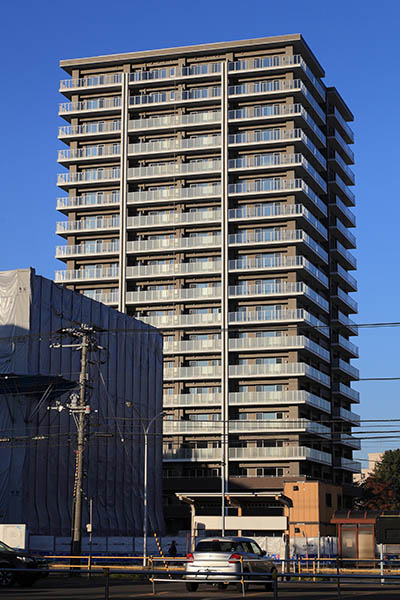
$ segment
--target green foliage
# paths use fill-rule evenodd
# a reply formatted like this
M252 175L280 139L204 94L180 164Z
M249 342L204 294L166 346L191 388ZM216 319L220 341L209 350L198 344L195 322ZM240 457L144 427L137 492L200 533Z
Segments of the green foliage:
M361 492L361 497L357 498L355 503L356 508L364 510L393 511L400 511L400 449L389 450L384 453L381 459L375 466L373 473L360 484Z

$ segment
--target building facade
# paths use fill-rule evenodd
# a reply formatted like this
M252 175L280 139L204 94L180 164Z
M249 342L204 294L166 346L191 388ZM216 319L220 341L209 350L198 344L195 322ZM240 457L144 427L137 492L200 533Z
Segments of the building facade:
M58 113L68 123L59 129L59 139L68 146L60 150L58 160L65 169L57 178L64 195L58 199L57 209L68 218L57 224L57 233L67 241L55 251L67 268L56 273L56 281L162 329L164 336L164 488L168 492L199 490L283 490L285 481L313 479L344 486L345 492L359 466L351 455L360 445L351 432L360 419L351 409L360 399L350 383L359 376L350 360L359 354L351 338L358 333L350 316L358 310L351 293L356 291L354 247L354 185L351 121L354 117L336 89L323 84L324 71L300 34L268 38L61 61L61 67L71 76L61 82L60 91L66 97ZM176 507L169 508L176 519Z

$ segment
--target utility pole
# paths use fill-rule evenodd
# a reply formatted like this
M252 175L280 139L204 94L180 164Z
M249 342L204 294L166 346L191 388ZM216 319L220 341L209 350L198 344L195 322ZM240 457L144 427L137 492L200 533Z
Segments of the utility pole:
M87 369L88 361L88 352L103 349L97 345L93 337L94 328L85 324L81 324L81 326L76 328L66 328L59 330L58 335L67 336L80 340L75 344L70 344L52 343L50 348L73 348L81 351L79 383L79 396L75 393L71 394L70 399L70 403L65 407L58 403L55 407L47 407L50 409L54 409L60 412L65 408L69 409L70 414L73 416L77 429L77 440L72 515L71 542L71 556L81 556L82 532L82 507L83 485L83 470L85 446L85 438L86 420L90 413L90 407L86 402L86 393L88 377Z

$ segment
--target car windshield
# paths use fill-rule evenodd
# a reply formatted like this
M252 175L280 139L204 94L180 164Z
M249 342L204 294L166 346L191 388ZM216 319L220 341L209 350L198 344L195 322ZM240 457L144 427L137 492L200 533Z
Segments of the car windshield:
M4 543L2 542L0 542L0 551L5 552L14 552L15 550Z

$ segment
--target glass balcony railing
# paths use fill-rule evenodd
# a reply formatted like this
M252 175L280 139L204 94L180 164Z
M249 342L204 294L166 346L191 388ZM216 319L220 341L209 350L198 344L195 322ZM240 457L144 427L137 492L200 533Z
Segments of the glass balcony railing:
M336 141L340 148L344 153L347 157L350 163L354 163L354 153L351 149L337 130L334 130L328 133L328 140L330 138Z
M193 353L202 352L213 353L221 350L221 339L206 339L202 340L191 340L169 341L164 341L163 350L164 355L169 354ZM221 289L220 287L217 289L220 294ZM190 291L200 291L198 290L187 290ZM212 288L203 288L207 290Z
M102 230L119 229L120 225L119 218L94 217L93 219L82 220L78 221L61 221L56 223L56 234L79 232L84 231L93 231Z
M200 367L180 367L164 368L164 381L171 381L187 379L220 379L222 372L221 366L202 366ZM193 317L196 315L185 315Z
M309 223L327 240L328 234L327 230L320 222L306 207L301 204L290 205L285 203L264 203L266 204L244 205L238 208L229 209L229 220L246 220L272 217L282 218L289 216L304 216ZM246 184L252 186L252 184L249 180Z
M228 189L229 195L245 195L264 194L268 192L272 192L276 193L283 192L291 193L302 192L323 215L327 217L327 206L307 184L301 179L290 179L275 177L253 180L243 180L242 182L228 185Z
M253 271L270 269L277 270L283 270L295 268L304 268L320 282L326 287L328 287L328 279L324 273L323 273L308 260L302 256L288 256L283 254L271 257L248 259L247 258L235 259L229 261L229 270L232 271L255 270Z
M163 251L181 250L183 251L193 249L211 248L212 247L217 248L221 246L222 241L220 235L210 235L206 236L200 236L162 239L144 240L133 241L127 242L127 253L138 253L158 251L165 250Z
M326 167L326 160L319 151L307 135L299 128L288 129L278 128L273 129L269 129L253 131L244 131L246 132L232 134L228 136L228 141L231 146L248 145L262 145L266 143L285 142L303 142L312 155L317 159L324 170Z
M106 292L99 290L86 290L82 294L92 299L107 305L118 305L119 299L119 295L118 291Z
M355 176L353 172L350 168L341 157L338 152L334 151L333 156L328 160L335 160L339 166L340 168L344 173L345 177L347 177L348 181L347 180L346 185L354 185L355 183Z
M348 307L352 309L354 313L358 312L358 305L356 301L350 296L340 288L337 288L337 296L345 302Z
M342 407L340 407L335 411L337 416L356 425L360 425L360 415L357 414Z
M98 87L107 87L121 84L122 80L122 73L114 73L112 74L106 74L92 75L81 78L73 78L62 80L60 82L60 90L61 92L74 89L85 91L87 89Z
M119 193L107 193L96 192L74 197L61 197L57 198L57 210L69 209L84 207L99 207L113 205L119 206L120 202Z
M341 277L343 281L347 283L350 289L350 291L357 291L357 282L355 278L351 275L339 264L337 264L335 268L337 273Z
M221 111L205 111L197 114L177 115L171 115L145 118L130 120L128 123L128 131L147 130L169 128L182 128L193 125L203 125L221 123Z
M112 121L91 122L80 125L63 126L59 128L58 138L62 138L69 137L92 136L99 134L114 134L112 133L120 134L121 128L121 122L114 120Z
M106 168L98 169L94 169L78 172L71 172L59 173L57 179L57 185L61 187L65 185L90 183L97 182L119 181L120 175L120 167L115 167L110 169Z
M293 376L298 377L308 377L329 388L330 388L330 377L324 373L305 363L282 363L280 364L260 364L230 365L229 368L229 376L243 378L263 376L264 377L289 377Z
M357 461L352 460L345 458L342 457L340 460L340 464L343 469L348 470L354 473L361 473L361 463Z
M329 351L304 336L291 336L281 335L283 336L269 337L263 337L233 338L229 339L229 351L250 350L264 350L277 349L281 350L290 348L293 349L305 349L309 350L324 360L329 361L330 357Z
M202 406L221 406L222 399L222 395L217 393L191 394L175 394L173 395L169 394L163 396L163 407L179 407Z
M55 282L83 281L94 280L117 280L119 275L119 270L118 266L112 267L96 268L96 267L85 269L56 271L55 278Z
M217 149L221 147L221 135L205 135L194 138L175 139L162 141L141 143L133 144L129 144L128 149L128 155L141 154L150 154L155 153L160 154L165 152L169 153L180 152L186 152L191 150L210 149Z
M186 103L196 101L215 99L220 99L221 93L221 89L218 85L213 87L205 88L194 88L187 90L178 91L174 90L158 92L147 94L132 96L129 99L129 103L130 107L137 106L151 106L159 104L167 104Z
M213 63L196 64L192 65L179 67L174 66L157 68L153 68L149 70L142 70L133 72L129 76L129 82L132 83L146 81L144 82L157 81L167 79L173 79L202 76L206 75L217 74L221 72L221 62L215 62Z
M89 112L113 110L120 110L121 106L121 96L116 97L96 98L75 102L61 103L59 106L59 114L61 115L84 112Z
M337 252L344 260L346 264L347 268L354 269L358 268L357 267L357 260L337 239L336 242L336 247L332 250Z
M102 146L104 145L72 149L63 149L58 151L58 161L60 162L83 159L94 159L99 158L120 157L121 151L120 144L113 144L115 145Z
M281 419L261 420L247 420L229 421L228 426L228 432L233 434L237 433L270 432L276 432L278 433L290 431L297 432L305 432L325 436L331 436L331 430L327 427L319 423L304 418L302 419L285 420Z
M174 163L162 165L143 167L128 168L128 179L156 178L159 177L174 177L202 173L213 173L221 171L222 164L220 160L202 160L198 162L186 163Z
M198 210L191 212L184 212L180 213L176 212L148 215L141 215L133 217L128 217L127 226L134 229L140 228L168 226L175 225L213 223L219 223L221 219L221 210L210 210L212 209L204 211Z
M352 365L341 359L333 359L332 363L332 367L335 369L339 369L345 372L346 373L355 380L359 380L359 370L355 367Z
M273 118L280 117L293 117L298 116L303 118L313 132L324 146L326 145L326 137L306 110L301 104L296 103L294 104L277 104L261 106L260 105L231 110L228 113L229 121L236 122L234 121L251 120L264 119L269 117Z
M312 108L319 119L322 123L326 122L325 114L312 95L305 84L300 79L288 80L275 79L277 80L269 80L237 85L229 86L228 91L230 97L240 96L242 95L251 96L280 94L286 92L298 92L302 93L304 97Z
M275 405L304 404L302 403L308 404L322 411L330 413L331 407L330 402L306 391L295 390L291 391L279 392L237 392L229 393L229 405Z
M214 286L216 287L192 288L186 288L159 290L147 290L132 292L128 292L129 303L136 303L173 302L171 303L182 302L193 300L213 300L220 299L221 295L221 286ZM165 343L164 345L164 352L165 350Z
M356 248L356 238L348 228L347 228L337 217L335 225L332 227L336 227L342 234L346 239L349 244L354 248Z
M100 255L117 254L119 251L119 239L109 243L95 243L97 242L75 245L62 245L56 247L56 258L64 258L76 256L93 256Z
M318 319L303 309L271 310L267 310L253 311L229 312L229 323L232 324L250 323L259 322L276 322L299 321L304 321L318 328L320 333L329 338L329 329L327 324Z
M302 282L287 282L279 284L269 283L256 284L252 285L246 284L228 287L229 298L267 296L286 296L303 294L312 300L327 312L329 312L329 303L309 286Z
M336 107L334 107L332 112L331 110L330 113L331 115L332 113L344 131L348 138L348 143L354 143L354 133L350 126L348 124L344 119Z
M353 358L358 358L359 354L357 346L339 334L337 342L332 343L337 344L349 352L355 357Z
M327 453L306 447L286 446L287 447L265 448L252 447L238 448L229 448L229 459L232 460L263 460L268 458L272 460L283 459L308 459L328 465L332 464L332 455Z
M217 274L221 273L221 261L207 261L205 262L179 263L156 264L150 265L128 266L126 272L128 278L156 277L161 276L167 277L172 276L182 276L192 274Z
M360 403L359 402L360 395L359 392L342 383L334 383L332 389L333 393L337 394L341 394L356 403Z
M167 329L177 327L207 327L220 325L221 321L221 313L202 313L200 314L185 314L177 315L151 316L140 316L140 320L148 324L161 329ZM184 371L180 372L181 378L192 378L209 375L213 373L213 377L221 376L216 374L220 372L220 367L209 366L211 367L180 367L164 369L164 379L173 379L177 377L176 373L176 369L196 369L192 371ZM129 303L129 291L126 298ZM175 377L171 377L173 372L175 372ZM185 377L182 376L186 373Z
M197 185L192 187L180 188L175 187L164 189L132 192L128 192L128 204L158 203L163 201L186 200L208 197L220 197L222 190L220 184L212 184L204 186Z

